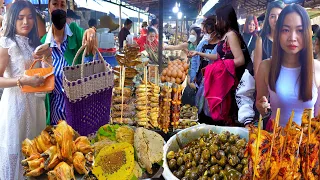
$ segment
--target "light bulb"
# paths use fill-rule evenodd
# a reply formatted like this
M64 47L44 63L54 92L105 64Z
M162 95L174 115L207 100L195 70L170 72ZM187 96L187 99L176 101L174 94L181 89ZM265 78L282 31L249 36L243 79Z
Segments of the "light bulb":
M182 12L178 12L177 17L178 15L178 19L181 19L182 17Z
M174 13L178 13L179 11L179 9L176 5L175 8L174 6L172 10L173 12Z

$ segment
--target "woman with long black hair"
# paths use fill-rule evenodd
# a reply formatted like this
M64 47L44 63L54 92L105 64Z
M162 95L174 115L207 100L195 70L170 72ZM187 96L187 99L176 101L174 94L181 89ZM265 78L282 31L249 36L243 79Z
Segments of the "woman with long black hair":
M311 26L309 17L305 9L299 5L295 4L286 6L280 14L274 32L274 40L273 44L272 57L268 60L263 61L259 67L258 73L256 79L257 95L256 100L256 104L260 114L265 115L270 108L272 112L271 119L274 120L276 116L276 109L281 107L281 112L279 125L285 127L290 117L292 109L296 112L292 120L299 125L301 125L301 119L304 109L312 109L314 113L311 116L320 114L320 64L317 60L313 60L312 41ZM268 124L267 129L272 128L271 123ZM270 96L270 101L266 98Z
M261 30L260 34L257 39L256 42L254 53L254 74L256 75L258 71L260 63L264 60L270 58L272 54L272 47L274 32L278 17L284 7L284 3L280 1L273 1L275 2L270 2L268 5L262 30Z
M217 20L215 31L216 35L220 40L216 47L216 53L211 54L207 54L200 52L190 52L190 56L199 55L214 62L210 66L210 70L205 69L205 82L204 86L205 90L205 95L209 105L211 113L211 123L222 125L229 125L238 118L233 116L238 113L237 112L233 87L236 82L241 79L246 67L251 61L250 56L244 41L239 31L239 27L237 21L237 16L234 9L231 5L226 5L216 10ZM222 82L213 80L213 73L218 70L222 71L228 81ZM217 84L209 83L211 82L215 82ZM220 99L219 102L215 100ZM217 62L219 62L219 68ZM221 108L223 104L224 108ZM223 87L219 86L223 85Z
M35 48L40 44L37 27L36 12L34 6L28 1L18 1L13 3L6 17L8 22L4 35L0 40L0 87L5 88L2 97L0 104L0 132L1 136L0 147L0 179L7 180L13 180L24 179L21 163L22 158L21 149L22 141L27 138L31 139L37 136L45 127L45 110L44 99L37 97L31 93L22 93L21 87L26 85L36 87L40 86L45 80L38 76L29 77L24 75L25 70L29 68L33 62L32 54Z
M248 15L250 16L247 16L244 26L243 33L242 35L244 40L246 44L250 55L255 48L256 41L257 37L258 26L258 22L256 17L252 15Z

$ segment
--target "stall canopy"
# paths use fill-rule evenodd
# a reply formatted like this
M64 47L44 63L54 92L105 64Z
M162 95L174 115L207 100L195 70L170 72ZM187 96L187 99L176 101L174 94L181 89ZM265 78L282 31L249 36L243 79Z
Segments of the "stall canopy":
M176 15L172 10L175 5L176 2L180 4L180 8L178 9L182 12L183 16L182 17L186 16L187 19L195 19L203 5L208 1L206 0L163 0L163 18L168 21L170 16L174 21L177 17L177 13ZM131 5L135 6L141 9L146 10L151 13L157 15L155 16L159 16L159 0L122 0L124 1Z
M29 1L33 4L39 4L40 1L40 5L41 4L43 5L48 4L48 0L31 0Z
M119 5L101 0L75 0L75 4L76 3L78 8L84 8L96 11L101 12L108 14L112 13L115 17L119 17L119 11L120 13L119 6ZM124 7L122 7L121 10L121 14L122 18L137 18L138 16L138 12ZM141 13L140 16L141 19L146 20L148 19L148 16L145 14Z

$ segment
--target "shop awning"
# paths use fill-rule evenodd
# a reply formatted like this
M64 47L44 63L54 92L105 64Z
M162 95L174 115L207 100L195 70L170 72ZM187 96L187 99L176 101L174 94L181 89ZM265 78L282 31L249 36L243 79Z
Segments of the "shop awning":
M101 12L108 14L111 13L117 17L119 17L119 5L101 0L75 0L76 3L79 8L84 8L96 11ZM138 12L127 8L126 7L122 7L121 10L121 17L125 19L126 18L134 17L137 18L138 16ZM140 16L141 19L146 20L148 19L148 16L144 14L141 13Z
M39 4L39 1L40 1L40 4L44 5L48 4L48 0L35 0L31 0L29 1L33 4Z

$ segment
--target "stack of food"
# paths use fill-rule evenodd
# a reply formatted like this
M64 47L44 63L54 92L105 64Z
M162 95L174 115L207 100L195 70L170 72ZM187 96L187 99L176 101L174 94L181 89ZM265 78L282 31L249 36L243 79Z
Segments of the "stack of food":
M133 80L136 75L139 74L137 70L133 68L127 67L125 70L125 75L124 86L128 87L132 87L134 84ZM114 74L118 76L116 79L115 77L114 84L119 84L120 77L121 67L118 66L114 68Z
M58 179L75 179L74 169L80 174L88 174L92 167L93 161L93 148L90 143L87 137L81 136L76 138L74 130L64 121L60 121L55 128L51 127L46 128L39 136L32 140L26 138L22 143L22 152L26 158L21 162L25 172L24 173L25 176L34 177L39 176L47 171L48 178L49 180Z
M189 66L187 62L179 60L176 60L168 62L168 67L163 70L162 73L161 78L161 82L168 82L180 84L184 81L187 75Z
M112 114L111 112L112 122L114 123L123 124L121 123L128 124L133 124L134 122L132 118L134 115L134 106L131 101L132 100L131 95L132 95L131 90L132 89L128 88L124 87L124 88L123 88L118 87L114 88L112 103ZM122 95L123 92L123 97Z
M151 121L149 111L150 113L150 109L151 109L149 105L150 104L149 100L149 96L153 95L152 94L151 91L152 86L148 84L141 84L136 87L136 103L135 101L136 107L136 111L137 109L136 116L136 121L139 126L143 126L147 127L150 121Z
M125 56L128 61L133 61L140 57L141 55L140 51L140 47L136 44L131 44L133 45L127 45L125 46L123 51Z
M181 105L181 100L183 87L182 86L177 84L173 84L172 93L172 100L171 105L172 103L171 120L171 125L175 128L177 128L179 124L180 115Z
M294 111L292 114L285 128L278 127L280 112L278 109L277 117L274 126L274 130L272 134L259 128L251 127L250 134L249 154L254 168L253 178L258 179L290 179L294 180L305 179L319 179L320 175L319 159L320 121L319 117L311 119L312 109L305 109L302 119L302 126L300 126L293 121Z
M166 133L169 131L171 108L171 100L172 102L171 96L172 92L172 88L167 86L163 86L160 95L160 110L159 125L161 130Z
M161 164L163 153L163 148L164 140L160 135L152 131L142 128L138 128L134 131L131 127L114 125L105 125L98 130L98 141L94 143L95 152L96 154L95 163L93 169L93 174L99 179L121 179L128 180L140 178L143 174L143 169L145 169L147 174L152 174L155 169L153 167L154 164Z
M197 120L198 118L198 111L197 107L193 106L193 107L188 104L186 105L185 105L181 108L180 115L180 119L193 120Z
M198 179L202 180L206 179L215 179L238 180L242 177L245 177L249 172L248 158L246 152L247 146L246 139L241 139L239 135L233 134L227 131L219 134L209 131L209 133L203 135L194 141L191 142L186 146L176 152L170 150L166 155L169 168L178 179Z
M159 108L159 102L160 90L160 86L159 86L155 84L151 83L151 91L150 98L149 96L151 110L150 111L150 116L151 124L154 128L158 128L159 127L158 120L160 111Z
M141 55L139 46L135 45L124 46L124 54L117 54L116 56L116 60L117 60L119 65L127 67L130 67L135 66L142 63L141 61L137 60Z

